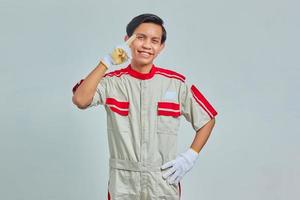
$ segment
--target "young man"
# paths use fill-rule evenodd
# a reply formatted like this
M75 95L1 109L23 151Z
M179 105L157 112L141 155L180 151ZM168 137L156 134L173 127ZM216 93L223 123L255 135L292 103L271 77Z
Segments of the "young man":
M107 126L110 154L109 169L108 199L117 200L160 200L164 199L171 200L179 200L181 192L180 181L187 172L192 168L196 161L199 153L205 144L215 124L216 111L195 86L187 86L184 76L176 72L155 66L153 61L165 46L166 34L162 19L152 14L143 14L134 18L127 26L126 43L114 49L112 53L104 57L92 72L73 87L73 102L78 108L83 109L101 104L105 106L108 121ZM196 132L193 142L186 152L177 155L177 135L181 114L191 123ZM131 57L129 66L117 70L115 64L121 64ZM111 68L112 72L106 73L107 69Z

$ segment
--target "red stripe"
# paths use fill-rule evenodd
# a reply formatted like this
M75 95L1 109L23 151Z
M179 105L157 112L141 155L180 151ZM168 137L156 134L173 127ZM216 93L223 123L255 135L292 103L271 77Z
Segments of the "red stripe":
M183 83L185 80L185 76L182 75L178 73L171 70L160 68L157 67L156 73L170 78L174 78L182 81Z
M106 104L111 104L123 109L128 109L129 107L129 102L123 102L119 101L114 98L107 98L106 100Z
M161 72L158 72L155 74L159 74L169 78L174 78L179 80L183 82L185 82L185 80L177 76L173 75L169 75Z
M119 77L124 74L128 71L127 68L123 68L123 69L116 70L108 73L104 75L104 77L109 76L110 77L115 76Z
M126 111L120 110L114 107L110 106L109 107L111 110L112 111L117 113L123 116L127 116L129 113L129 111Z
M111 200L110 193L108 190L108 200Z
M191 88L191 89L194 95L193 96L197 102L207 113L210 117L211 118L215 117L218 113L216 111L203 95L201 93L193 84ZM197 98L194 97L196 96Z
M85 79L81 79L72 89L73 95L79 86L84 80Z
M180 109L180 105L178 103L168 102L158 102L158 108L164 108L178 110Z
M194 93L193 96L196 101L202 108L203 109L204 109L206 113L210 116L211 119L212 117L212 115L208 110L203 104L204 103L200 102L200 99L199 101L195 95Z
M170 111L158 110L158 115L169 116L177 117L180 116L180 111L176 112Z
M185 80L185 76L182 75L174 71L166 69L160 68L157 67L157 72L162 72L169 75L174 75L179 77L184 80Z

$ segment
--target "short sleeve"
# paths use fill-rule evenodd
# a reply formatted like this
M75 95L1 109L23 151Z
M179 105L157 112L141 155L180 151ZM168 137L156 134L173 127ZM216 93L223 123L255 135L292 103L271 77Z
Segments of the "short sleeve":
M93 97L92 101L88 107L94 107L99 105L103 105L105 101L107 95L106 94L108 82L108 78L104 77L103 77L97 86L95 93ZM77 89L84 80L85 79L81 79L72 89L73 95Z
M184 83L181 88L180 94L181 102L181 111L182 115L186 118L186 120L190 122L194 130L197 131L209 121L215 117L218 113L217 112L200 91L193 85L190 87L186 84Z

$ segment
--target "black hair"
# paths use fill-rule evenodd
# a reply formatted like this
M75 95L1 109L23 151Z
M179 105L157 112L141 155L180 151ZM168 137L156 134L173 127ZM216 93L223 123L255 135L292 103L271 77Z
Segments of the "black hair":
M146 14L142 14L135 17L129 22L126 28L127 35L130 37L133 33L134 31L140 24L145 23L153 23L161 26L162 30L162 35L161 42L162 44L165 42L167 34L165 29L163 25L164 23L162 19L156 15L147 13Z

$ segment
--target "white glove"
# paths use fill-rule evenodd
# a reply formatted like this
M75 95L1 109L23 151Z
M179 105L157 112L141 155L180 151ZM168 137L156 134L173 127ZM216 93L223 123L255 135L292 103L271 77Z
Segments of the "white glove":
M136 36L134 33L126 42L121 45L116 46L112 51L112 52L104 57L100 60L107 68L109 68L113 65L117 65L121 64L125 62L129 59L131 59L131 51L130 46L132 42L136 37Z
M179 182L187 172L191 170L191 169L194 165L198 157L199 153L190 148L187 151L178 155L175 160L170 161L164 164L161 168L164 169L170 168L164 175L163 173L163 178L166 179L169 184L173 184L177 185Z

